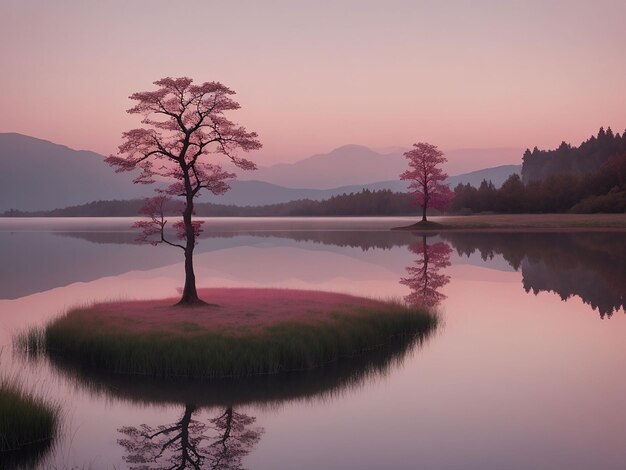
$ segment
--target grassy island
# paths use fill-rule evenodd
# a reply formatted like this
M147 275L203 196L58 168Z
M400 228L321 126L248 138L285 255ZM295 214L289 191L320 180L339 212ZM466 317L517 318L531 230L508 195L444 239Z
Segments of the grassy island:
M390 344L400 337L425 335L436 326L437 320L434 315L397 303L326 292L301 290L236 288L232 289L206 289L199 292L202 298L213 303L203 306L188 307L172 306L176 299L100 303L92 306L72 309L48 325L41 333L40 341L31 340L43 345L48 355L60 357L81 367L109 373L158 377L213 378L252 376L313 369L362 355L366 352Z
M58 408L42 401L24 391L17 385L3 378L0 382L0 460L2 468L31 468L48 450L56 433L58 421Z

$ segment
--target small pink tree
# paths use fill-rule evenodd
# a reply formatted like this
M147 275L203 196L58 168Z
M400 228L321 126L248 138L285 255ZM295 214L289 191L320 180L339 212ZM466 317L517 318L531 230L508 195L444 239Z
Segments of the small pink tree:
M154 243L166 243L183 249L185 254L185 283L179 305L205 304L198 298L193 265L193 254L201 223L192 219L194 212L194 200L204 188L214 194L221 194L229 189L227 180L237 175L223 170L220 165L211 161L213 156L221 154L229 159L236 167L246 170L257 169L255 164L237 155L238 150L248 151L262 148L256 133L250 132L225 117L224 112L240 109L240 105L230 97L236 93L218 82L206 82L196 86L190 78L164 78L154 82L157 90L134 93L130 98L138 103L127 112L142 115L144 127L123 133L124 142L120 145L118 154L110 156L105 160L119 171L141 170L134 183L147 184L155 182L155 177L168 180L172 183L159 196L147 202L144 212L151 220L138 222L136 226L142 229L144 240ZM183 197L182 220L173 225L184 244L173 243L165 238L164 206L169 196ZM159 236L156 240L148 237Z
M447 161L444 155L436 146L426 143L419 142L413 145L414 148L403 155L409 160L409 169L404 172L400 175L400 179L410 181L409 190L414 193L415 197L416 203L422 207L422 221L426 223L426 211L430 207L443 211L452 200L453 194L447 185L442 183L448 176L439 166Z

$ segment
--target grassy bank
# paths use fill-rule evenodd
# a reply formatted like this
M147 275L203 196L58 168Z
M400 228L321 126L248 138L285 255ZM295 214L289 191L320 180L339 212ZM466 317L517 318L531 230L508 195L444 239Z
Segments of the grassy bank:
M48 450L56 433L59 412L58 407L45 403L24 390L14 382L3 378L0 382L0 463L1 468L31 468Z
M325 400L358 389L367 383L384 377L394 368L402 365L408 356L420 349L429 336L427 332L423 335L398 337L391 343L346 360L339 360L311 370L245 377L195 380L191 379L132 376L108 373L81 366L67 358L56 356L50 357L50 363L58 374L93 396L133 403L152 404L171 404L192 403L198 406L236 406L249 405L275 407L293 401Z
M424 335L436 326L437 321L434 315L399 304L324 292L268 289L210 289L202 292L201 297L220 305L216 307L186 308L170 307L173 299L156 302L144 301L102 304L71 310L47 326L39 335L31 333L30 341L34 348L44 346L48 355L60 357L83 367L112 373L156 377L175 377L202 378L250 376L315 369L339 361L343 361L389 344L400 337Z
M430 217L427 224L419 222L408 226L395 228L395 230L434 231L448 230L479 231L591 231L626 231L626 214L479 214L466 216L452 216Z

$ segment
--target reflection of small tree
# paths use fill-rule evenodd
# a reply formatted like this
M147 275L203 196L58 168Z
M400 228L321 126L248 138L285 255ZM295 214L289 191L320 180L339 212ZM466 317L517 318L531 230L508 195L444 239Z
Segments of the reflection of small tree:
M122 427L119 431L128 437L117 440L127 451L126 462L132 465L131 469L137 470L212 469L242 469L241 459L250 452L253 447L259 440L263 430L259 428L247 428L255 422L255 418L235 412L230 406L223 414L210 420L208 425L192 418L192 414L198 409L195 405L187 404L180 420L170 425L163 425L152 427L144 424L138 427Z
M410 251L419 256L414 264L406 269L410 277L400 279L400 283L409 287L412 292L404 299L409 303L417 306L428 307L432 307L447 297L438 290L449 282L451 277L439 272L443 268L450 266L449 258L452 251L448 244L441 242L430 245L427 244L425 236L422 236L422 243L413 244L409 246Z

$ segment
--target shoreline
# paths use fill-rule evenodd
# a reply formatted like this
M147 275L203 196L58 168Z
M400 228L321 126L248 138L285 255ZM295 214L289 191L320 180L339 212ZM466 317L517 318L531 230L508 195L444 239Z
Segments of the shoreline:
M464 216L432 216L427 220L444 225L438 229L449 231L540 231L551 232L574 231L626 231L626 213L624 214L480 214ZM397 216L343 216L341 217L198 217L197 220L205 221L203 228L204 236L213 232L250 230L259 231L276 231L281 230L300 231L384 231L394 229L415 231L412 225L419 221L419 217ZM115 231L137 233L130 225L141 217L136 217L0 217L0 232L44 231ZM433 233L433 229L421 231Z

